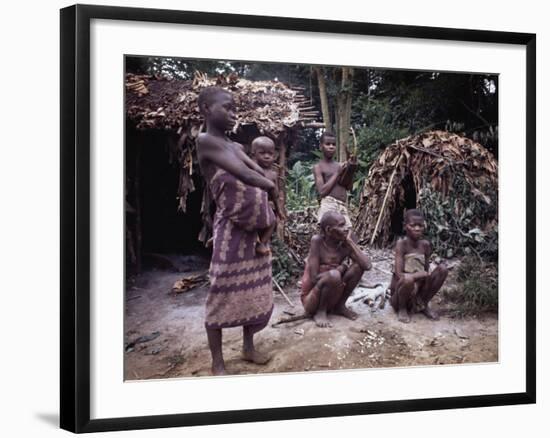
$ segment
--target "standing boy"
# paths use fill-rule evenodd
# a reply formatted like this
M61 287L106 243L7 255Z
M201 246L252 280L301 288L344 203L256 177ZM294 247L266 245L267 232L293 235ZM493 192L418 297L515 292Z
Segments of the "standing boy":
M405 236L396 243L394 272L390 286L392 306L397 313L399 321L406 323L410 322L410 313L422 312L430 319L438 319L438 314L429 307L429 302L440 289L448 274L446 266L442 263L430 273L429 271L431 250L431 244L423 238L425 223L424 217L421 211L414 209L406 210L404 217Z
M344 217L339 212L327 211L321 219L320 228L320 234L314 235L312 239L304 273L302 279L302 290L301 299L306 313L312 316L318 327L332 327L327 314L338 314L352 320L356 318L357 314L346 307L345 302L360 280L364 271L371 269L372 265L368 257L352 239ZM353 261L352 265L348 267L345 262L348 257Z
M265 177L261 168L244 153L242 146L230 140L225 134L235 125L235 105L231 94L226 90L210 86L200 93L198 103L206 123L206 133L200 134L197 140L197 152L200 168L208 184L216 206L213 228L213 250L209 273L210 287L206 304L205 326L212 358L212 373L219 376L226 373L222 349L222 328L243 326L243 359L259 364L266 364L270 358L255 349L253 335L267 325L273 311L272 280L272 262L270 254L261 256L256 253L258 231L269 227L276 221L273 212L269 206L266 190L271 191L275 188L273 182Z
M353 175L357 167L357 161L355 156L350 156L347 162L343 164L334 161L334 156L336 152L336 139L333 133L328 132L324 132L321 137L320 142L320 147L323 157L313 168L316 187L321 199L318 214L318 223L327 211L336 211L343 215L348 229L352 226L348 211L347 202L347 192L353 187Z

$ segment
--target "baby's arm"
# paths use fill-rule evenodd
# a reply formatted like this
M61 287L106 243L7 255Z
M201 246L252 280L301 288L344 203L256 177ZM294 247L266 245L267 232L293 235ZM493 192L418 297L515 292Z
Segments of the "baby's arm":
M246 184L266 190L273 190L274 186L273 182L266 178L258 172L247 166L237 153L235 153L236 148L230 149L224 146L225 140L219 139L207 134L202 134L198 136L197 145L197 150L200 160L208 160L224 170L232 174Z

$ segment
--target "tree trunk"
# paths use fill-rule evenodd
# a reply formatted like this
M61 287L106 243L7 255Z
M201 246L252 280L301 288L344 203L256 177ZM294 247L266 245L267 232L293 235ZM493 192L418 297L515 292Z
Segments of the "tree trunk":
M337 124L338 130L337 137L339 156L340 161L345 161L347 157L346 149L348 144L351 122L352 87L353 83L353 68L349 67L343 67L342 72L340 92L337 97L337 106L336 111L338 123Z
M323 120L327 131L332 131L332 121L330 115L330 111L329 107L327 90L325 78L324 73L321 67L313 67L318 80L319 93L320 97Z

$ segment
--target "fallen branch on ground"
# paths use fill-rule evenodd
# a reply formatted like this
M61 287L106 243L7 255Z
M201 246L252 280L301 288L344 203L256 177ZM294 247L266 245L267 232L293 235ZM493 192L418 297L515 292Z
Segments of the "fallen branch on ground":
M286 318L280 318L276 323L272 324L272 327L275 327L281 324L293 322L305 319L311 319L311 316L305 313L299 315L293 316Z

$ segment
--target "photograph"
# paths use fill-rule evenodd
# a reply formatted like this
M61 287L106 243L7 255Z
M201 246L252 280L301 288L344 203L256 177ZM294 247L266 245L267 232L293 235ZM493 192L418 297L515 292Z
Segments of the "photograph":
M543 3L465 0L455 6L434 0L378 2L274 2L210 0L198 2L103 0L86 3L30 1L9 3L3 24L5 72L2 172L2 289L7 300L3 317L4 434L8 437L61 438L69 433L99 436L172 438L297 437L335 438L343 433L431 438L541 436L548 427L550 380L544 376L550 356L550 318L543 317L549 240L550 155L545 124L549 114L550 88L540 79L549 76L550 28Z
M86 432L379 414L534 403L536 370L535 103L535 34L504 31L294 17L79 5L61 10L61 277L60 424L67 431Z
M124 244L124 380L191 379L225 375L312 373L378 368L453 367L499 362L499 72L444 71L341 65L307 64L124 54L124 104L124 124Z

